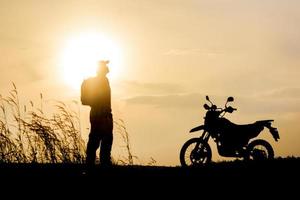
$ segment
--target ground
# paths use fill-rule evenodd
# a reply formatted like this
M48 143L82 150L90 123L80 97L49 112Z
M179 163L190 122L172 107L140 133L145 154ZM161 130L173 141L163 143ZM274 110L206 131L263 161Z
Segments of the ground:
M151 193L152 194L158 191L168 192L189 191L191 194L195 191L219 190L234 191L238 189L251 192L256 191L267 191L266 188L272 188L271 193L283 191L282 189L288 186L292 191L297 187L297 183L300 177L300 158L278 158L270 161L250 162L239 161L215 163L211 163L210 165L196 168L168 167L162 166L113 166L109 168L98 166L89 169L81 164L0 164L0 172L1 186L16 185L24 187L29 187L31 190L35 188L43 189L51 187L60 190L69 191L65 188L73 188L72 192L77 188L100 188L103 190L110 189L115 189L116 191L133 192L137 190Z

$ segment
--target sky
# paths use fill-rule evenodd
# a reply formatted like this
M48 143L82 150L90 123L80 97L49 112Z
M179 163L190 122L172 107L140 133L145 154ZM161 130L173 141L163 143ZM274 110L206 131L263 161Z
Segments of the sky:
M198 137L200 133L188 134L190 129L203 123L205 95L209 95L221 107L228 96L235 96L235 101L232 105L238 108L237 112L226 116L235 123L246 124L263 119L275 119L274 126L278 128L282 138L276 144L266 131L261 136L271 142L275 151L275 156L300 156L299 120L300 114L300 36L300 2L296 0L213 0L155 0L151 1L141 0L42 0L0 0L0 92L5 95L11 87L11 81L16 83L25 102L29 99L37 99L42 91L45 98L62 100L79 99L79 87L70 87L63 77L63 68L64 50L69 39L86 32L105 35L119 47L120 60L111 60L114 73L119 75L111 77L114 119L124 119L129 134L132 150L141 163L148 163L153 157L158 165L179 165L179 151L185 141L193 137ZM83 120L88 127L88 109L83 107ZM213 147L213 160L223 160L217 154ZM118 143L114 143L113 151L120 150ZM85 138L89 133L84 133Z

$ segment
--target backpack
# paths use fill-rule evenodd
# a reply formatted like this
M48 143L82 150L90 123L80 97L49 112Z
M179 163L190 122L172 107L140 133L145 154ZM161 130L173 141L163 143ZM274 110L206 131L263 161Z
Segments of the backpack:
M95 78L90 78L83 80L83 81L81 85L81 101L82 105L85 105L92 106L94 101L96 97L97 87L96 83Z

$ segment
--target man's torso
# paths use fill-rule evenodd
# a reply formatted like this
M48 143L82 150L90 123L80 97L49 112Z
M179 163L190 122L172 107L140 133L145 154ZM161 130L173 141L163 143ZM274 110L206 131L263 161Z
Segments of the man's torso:
M105 77L95 77L95 90L99 90L95 93L95 100L92 106L91 105L90 120L95 119L103 117L110 116L111 114L111 91L108 79Z

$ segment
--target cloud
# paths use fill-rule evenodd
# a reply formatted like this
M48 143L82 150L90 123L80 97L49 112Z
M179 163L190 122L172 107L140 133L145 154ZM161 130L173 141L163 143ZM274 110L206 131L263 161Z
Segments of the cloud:
M276 91L257 96L241 96L236 98L233 106L238 108L238 112L239 112L243 115L265 115L277 117L280 117L287 114L296 113L300 112L300 98L296 98L291 94L292 90L288 91L283 90L281 91Z
M157 83L149 82L131 81L123 81L118 84L120 84L119 87L123 90L127 91L128 94L133 95L143 95L147 94L147 95L151 94L150 95L156 94L154 95L165 94L171 94L184 92L184 87L181 85L173 83Z
M138 96L125 99L126 103L133 105L150 105L162 108L168 108L172 107L179 108L196 108L202 106L201 104L201 100L204 99L204 95L203 95L196 93L191 93L189 94L179 94L161 95L153 96L155 95L149 96Z
M287 56L288 56L289 59L295 59L299 60L300 48L300 39L295 37L296 38L290 39L282 39L281 44L279 44L280 52ZM298 31L299 32L300 34L300 31ZM298 33L297 36L299 35Z
M251 97L240 96L236 97L234 102L229 104L238 109L239 115L268 115L277 116L278 114L282 114L295 113L300 112L300 99L269 98L257 97ZM205 95L198 93L186 93L184 94L156 95L145 95L137 96L125 99L123 100L129 105L153 106L162 109L166 108L185 109L202 109L202 104L207 103L205 99ZM211 100L219 107L223 107L227 97L223 96L210 96Z
M163 55L172 56L180 56L195 55L199 55L214 56L220 54L222 54L222 52L218 52L206 50L194 48L195 49L191 48L192 49L170 49L164 52Z
M41 43L37 42L33 39L0 33L0 53L0 69L2 73L2 76L0 80L1 85L5 85L11 81L23 83L29 83L33 81L39 81L48 77L50 73L53 68L47 66L53 66L54 59L51 53L54 52L54 48L50 44L49 46Z
M263 97L270 98L274 98L279 99L277 98L284 99L300 99L300 88L298 87L287 87L285 88L281 88L272 90L262 95Z

